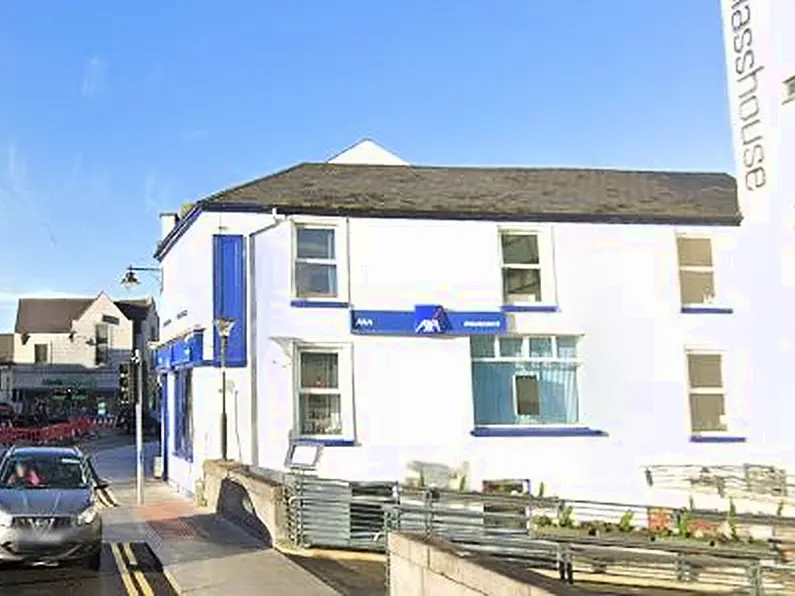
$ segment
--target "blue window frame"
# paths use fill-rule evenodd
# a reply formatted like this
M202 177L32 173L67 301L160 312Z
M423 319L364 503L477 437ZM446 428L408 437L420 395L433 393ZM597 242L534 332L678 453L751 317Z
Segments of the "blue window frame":
M193 419L192 369L186 369L175 372L175 401L174 424L174 455L188 461L192 461L193 455L194 424Z
M471 345L474 412L476 426L505 426L553 424L570 425L579 423L577 338L573 336L474 336L470 338Z

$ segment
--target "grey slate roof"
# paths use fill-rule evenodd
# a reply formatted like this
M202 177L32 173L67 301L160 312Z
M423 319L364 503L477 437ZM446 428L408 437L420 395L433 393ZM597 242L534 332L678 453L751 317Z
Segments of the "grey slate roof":
M15 333L68 333L71 329L72 321L77 320L89 306L95 302L96 298L57 298L53 299L31 298L19 298L15 328ZM129 300L115 301L115 303L126 317L133 321L145 320L149 302L145 299L140 300Z
M0 363L9 363L13 362L14 334L0 334Z
M252 182L220 192L199 202L202 207L276 208L286 214L294 213L378 217L560 221L605 221L651 223L683 223L738 224L740 219L736 183L729 174L562 168L382 166L317 163L303 163Z

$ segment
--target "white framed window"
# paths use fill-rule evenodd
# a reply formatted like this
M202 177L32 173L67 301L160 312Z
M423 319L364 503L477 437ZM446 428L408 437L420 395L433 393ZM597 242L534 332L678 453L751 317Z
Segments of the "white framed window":
M339 226L318 224L299 223L295 225L294 238L294 268L293 273L294 297L300 299L336 299L340 297L340 263L339 248L341 243L339 237L343 231Z
M503 299L505 304L523 305L544 304L551 304L555 302L555 289L550 234L540 230L521 230L503 229L499 231L500 245Z
M580 363L577 352L578 336L474 336L470 338L475 426L548 425L579 425L580 409L577 380Z
M352 368L351 346L347 344L298 344L294 349L295 400L294 435L303 438L339 438L354 439Z
M695 351L687 351L688 391L691 431L696 434L700 433L721 432L727 431L725 400L726 395L723 378L723 354L717 352Z
M677 249L679 272L680 298L682 306L690 306L709 305L714 303L716 295L715 272L712 242L711 238L691 236L677 236Z

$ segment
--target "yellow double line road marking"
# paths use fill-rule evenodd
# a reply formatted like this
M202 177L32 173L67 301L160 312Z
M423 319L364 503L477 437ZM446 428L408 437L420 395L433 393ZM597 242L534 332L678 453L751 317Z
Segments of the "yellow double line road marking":
M116 565L118 569L127 594L130 596L154 596L154 592L145 575L140 569L130 543L123 543L120 545L112 542L110 546L114 559Z

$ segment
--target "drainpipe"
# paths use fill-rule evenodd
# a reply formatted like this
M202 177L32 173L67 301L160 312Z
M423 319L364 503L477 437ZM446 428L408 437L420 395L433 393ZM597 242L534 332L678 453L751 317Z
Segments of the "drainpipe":
M251 363L250 381L251 419L251 435L250 439L252 463L255 467L259 465L258 420L257 379L257 361L256 357L257 337L257 309L255 288L256 278L256 272L255 243L257 236L277 227L291 218L279 213L275 208L271 211L273 222L249 234L248 252L249 256L248 289L249 313L249 344L251 352L249 359Z

